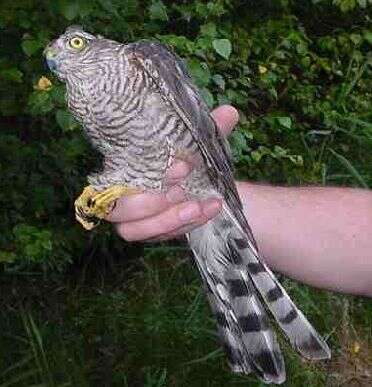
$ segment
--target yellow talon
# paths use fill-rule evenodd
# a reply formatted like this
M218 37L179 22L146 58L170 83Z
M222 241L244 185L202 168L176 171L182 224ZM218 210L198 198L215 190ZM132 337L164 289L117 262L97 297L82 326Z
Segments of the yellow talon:
M75 200L75 214L77 221L79 221L85 229L90 230L94 228L99 223L100 219L103 219L113 210L116 200L122 196L136 194L142 192L137 188L119 185L115 185L101 192L94 190L92 186L85 187L81 195Z

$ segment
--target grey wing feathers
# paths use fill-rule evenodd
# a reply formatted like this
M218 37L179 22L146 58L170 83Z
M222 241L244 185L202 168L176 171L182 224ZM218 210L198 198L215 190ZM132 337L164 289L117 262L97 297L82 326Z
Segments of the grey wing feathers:
M242 206L234 181L232 170L232 164L227 142L219 132L215 122L211 116L208 108L197 89L193 84L190 76L182 60L173 53L169 48L158 42L143 41L131 44L131 50L138 62L153 79L165 99L172 104L174 108L185 123L192 134L206 162L211 181L222 195L241 226L249 236L252 244L256 247L256 243L249 225L243 213Z

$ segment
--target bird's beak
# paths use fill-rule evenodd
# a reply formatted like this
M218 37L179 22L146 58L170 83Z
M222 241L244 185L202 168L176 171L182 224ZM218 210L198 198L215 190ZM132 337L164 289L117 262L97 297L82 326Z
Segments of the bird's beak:
M53 47L49 46L44 50L44 54L48 66L51 71L56 70L58 66L57 57L57 53L55 49Z

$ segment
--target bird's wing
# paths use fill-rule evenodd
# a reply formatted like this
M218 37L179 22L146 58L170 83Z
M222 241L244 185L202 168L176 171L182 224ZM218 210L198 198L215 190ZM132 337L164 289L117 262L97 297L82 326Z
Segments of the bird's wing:
M164 99L170 103L189 129L201 152L207 165L211 181L222 195L233 214L247 234L253 247L257 250L257 246L250 228L244 215L242 206L233 177L231 157L227 141L220 133L215 122L211 116L209 109L192 81L183 61L166 46L158 42L141 41L127 46L132 57L136 61L136 65L142 68L158 87Z
M189 129L197 143L207 165L211 180L226 202L220 214L210 222L188 234L189 243L194 253L197 264L202 276L213 311L217 319L222 339L230 356L231 365L236 372L248 372L253 369L265 382L282 383L285 378L284 364L275 336L267 325L263 301L287 336L294 347L304 356L311 359L330 358L330 352L328 346L294 304L268 267L262 262L252 233L243 213L242 205L234 182L228 148L223 137L219 133L216 124L210 115L209 110L192 81L182 61L166 47L158 43L140 42L130 46L136 65L141 67L157 86L164 99L170 103Z

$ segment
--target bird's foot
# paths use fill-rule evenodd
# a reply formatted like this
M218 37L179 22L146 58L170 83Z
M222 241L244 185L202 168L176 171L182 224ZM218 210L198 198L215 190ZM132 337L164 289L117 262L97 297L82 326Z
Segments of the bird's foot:
M121 185L114 185L103 191L96 191L91 185L85 187L81 195L75 200L75 214L77 221L79 221L85 229L90 230L99 224L100 220L105 218L114 208L116 200L123 196L136 194L142 192L137 188Z

